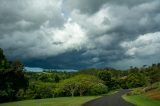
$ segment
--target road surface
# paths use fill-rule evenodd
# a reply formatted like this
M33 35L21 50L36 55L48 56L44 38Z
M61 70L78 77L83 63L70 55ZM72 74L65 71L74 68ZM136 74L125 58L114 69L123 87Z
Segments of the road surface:
M123 99L121 96L126 93L130 91L128 90L122 90L117 93L112 95L102 97L88 102L82 105L83 106L136 106L132 104L127 102L124 100Z

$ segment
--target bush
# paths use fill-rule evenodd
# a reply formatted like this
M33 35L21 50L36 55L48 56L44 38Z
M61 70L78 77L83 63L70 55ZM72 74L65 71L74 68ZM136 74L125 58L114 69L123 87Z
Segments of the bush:
M51 88L47 86L48 87L44 86L43 87L39 87L37 90L36 94L34 96L35 99L50 98L52 98L54 94L55 93L51 90L53 89Z
M144 88L143 91L145 92L149 91L153 89L160 89L160 82L157 82L153 84Z
M137 89L134 89L130 92L127 93L125 94L129 96L134 95L139 95L145 92L143 90L142 88L135 88Z
M159 88L160 88L160 82L155 82L157 83L152 84L152 88L156 88L154 89Z
M144 74L137 73L133 73L129 75L128 76L126 80L126 83L128 88L133 88L145 86L147 84L147 80L146 76L142 75Z
M33 83L30 83L30 85L28 89L26 91L23 96L23 98L28 99L37 99L48 98L52 98L54 95L54 91L55 85L51 83L46 83L37 82Z
M97 83L99 84L96 84L91 87L89 93L90 91L90 95L95 95L104 94L108 92L108 87L105 85L101 83Z

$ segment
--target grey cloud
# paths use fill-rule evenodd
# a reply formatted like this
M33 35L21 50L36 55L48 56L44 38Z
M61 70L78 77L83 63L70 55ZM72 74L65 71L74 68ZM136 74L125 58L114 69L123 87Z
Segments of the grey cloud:
M81 10L79 11L86 14L92 14L98 11L99 11L99 10L104 4L117 5L123 5L128 7L132 7L136 5L142 4L148 2L152 2L149 0L131 0L133 1L125 0L64 0L64 4L67 10L68 8L68 11L71 11L75 9Z
M12 53L12 58L28 58L41 56L42 57L53 55L67 51L73 48L77 48L76 43L72 48L72 46L75 42L77 38L79 38L83 37L83 35L77 36L79 37L73 36L79 31L80 34L81 32L81 28L76 23L66 22L66 21L62 15L61 10L60 1L58 0L26 0L17 0L13 1L7 0L1 0L0 7L0 43L1 47L5 49L7 51L7 55ZM61 40L63 44L56 44L53 42L61 42ZM81 47L80 46L81 41L77 41L80 43L77 46ZM68 39L70 36L71 40ZM74 32L71 31L73 30ZM5 43L7 42L8 44ZM70 45L71 47L68 46ZM55 50L54 52L52 51Z
M13 33L9 35L2 35L4 36L1 40L0 38L0 43L1 47L8 51L12 50L12 57L18 57L18 56L24 59L27 58L37 58L41 57L42 59L43 57L45 58L49 56L55 56L62 53L72 50L76 50L80 49L84 42L86 42L85 32L82 31L82 30L77 24L68 22L70 23L65 24L65 27L61 29L57 28L49 28L42 25L40 29L38 30L33 31L29 32L20 32L18 31ZM55 42L60 42L62 43L55 44ZM6 43L6 42L8 42L7 46ZM7 53L10 54L10 52ZM18 50L18 54L17 52Z
M13 0L15 1L7 0L0 0L0 47L2 47L9 58L12 59L20 58L27 66L53 68L72 68L76 69L94 67L107 67L125 68L131 65L138 65L145 64L147 59L143 58L148 55L148 60L147 64L158 61L153 55L158 56L158 52L160 52L155 50L160 47L159 46L160 39L158 39L154 42L151 42L152 46L144 45L141 41L137 40L143 35L148 37L148 33L151 33L150 39L154 36L159 36L160 26L160 8L160 1L158 0L153 1L149 0L131 0L133 1L125 0L46 0ZM148 52L149 54L145 54L148 50L152 50L154 52ZM144 43L148 41L143 39Z
M46 22L47 21L49 21L50 26L62 26L64 22L64 20L62 16L61 15L60 8L59 10L58 3L60 1L56 0L52 1L53 0L13 0L15 1L7 0L1 0L0 7L0 24L1 30L9 31L8 30L14 31L13 29L17 30L21 30L20 28L13 26L16 24L21 21L25 21L27 22L34 23L30 26L31 28L29 29L38 29L40 25ZM2 27L5 26L5 28Z
M160 51L160 42L159 44L160 38L160 32L157 32L153 33L149 33L144 35L140 35L137 39L133 41L124 42L120 45L124 48L127 49L126 54L127 55L129 55L139 57L147 57L151 55L151 56L154 55L158 55Z
M89 36L90 42L88 42L88 48L86 53L89 55L94 55L94 57L101 55L101 59L98 58L99 62L105 62L102 66L112 63L112 66L117 61L125 59L131 59L134 57L126 56L125 55L126 50L119 46L120 43L126 41L131 41L137 38L139 35L159 31L160 26L157 22L159 15L159 11L160 2L158 1L153 1L151 2L143 2L139 4L137 2L137 5L133 5L129 9L128 5L108 4L103 5L100 10L95 13L90 15L84 14L78 11L77 10L72 12L73 18L73 20L75 20L86 29L88 30L88 34ZM111 51L111 54L106 53ZM106 19L107 23L105 21Z
M68 11L73 11L71 10L77 9L81 11L83 13L87 13L88 14L97 12L101 6L105 3L106 3L106 0L64 0L64 4L66 5L66 9L68 9Z

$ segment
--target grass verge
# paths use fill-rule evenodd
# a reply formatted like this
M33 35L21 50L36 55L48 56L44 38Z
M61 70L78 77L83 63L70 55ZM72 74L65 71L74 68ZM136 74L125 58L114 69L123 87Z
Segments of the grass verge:
M93 99L95 99L99 97L100 96L86 96L82 97L65 97L55 98L47 99L31 100L19 101L15 102L5 103L0 104L0 106L80 106L84 103Z
M123 95L123 97L122 95L123 99L127 101L136 105L137 106L160 106L160 101L151 99L152 98L147 97L143 95L130 95L132 96Z

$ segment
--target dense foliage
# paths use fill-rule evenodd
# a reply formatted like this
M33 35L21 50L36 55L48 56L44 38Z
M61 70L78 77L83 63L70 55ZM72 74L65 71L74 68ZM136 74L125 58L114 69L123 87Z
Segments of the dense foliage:
M18 61L12 62L8 62L8 61L5 57L2 50L0 48L0 102L8 101L13 100L17 99L16 98L16 95L19 90L22 89L26 89L28 85L28 81L24 74L23 69L23 65Z
M103 84L103 81L94 76L90 75L78 75L76 76L75 76L69 79L63 80L60 84L59 90L60 89L62 89L66 94L69 93L68 95L74 96L75 95L83 96L84 95L94 95L106 93L108 92L107 86Z

